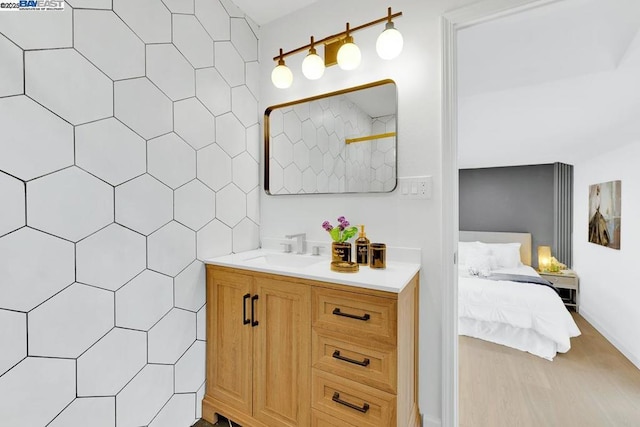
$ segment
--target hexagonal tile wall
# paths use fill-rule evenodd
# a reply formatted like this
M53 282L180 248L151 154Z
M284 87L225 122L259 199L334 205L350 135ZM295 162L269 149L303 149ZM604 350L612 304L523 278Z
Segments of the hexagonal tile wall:
M145 365L147 358L147 342L146 333L139 331L130 330L119 328L114 329L77 359L77 370L78 376L77 393L79 397L86 396L112 396L119 392Z
M150 174L158 179L170 187L174 189L188 182L196 177L196 153L194 149L182 139L174 133L170 133L148 141L147 145L148 169Z
M76 167L72 167L46 176L27 183L27 225L73 241L77 241L113 222L113 187Z
M167 96L173 100L177 100L195 96L195 82L194 69L172 43L167 44L159 44L147 45L146 53L147 75L151 81L157 85Z
M177 392L187 391L199 388L203 383L205 379L205 343L201 341L195 341L189 349L180 359L176 365L176 383L175 387ZM191 367L197 367L197 369L191 369Z
M142 174L146 171L146 141L132 131L115 118L109 118L101 121L94 122L76 127L75 137L76 145L76 163L82 168L112 185L117 185Z
M232 161L228 154L223 151L217 144L213 144L198 151L197 156L197 178L214 191L218 191L232 181Z
M0 14L0 60L3 70L0 93L0 207L0 277L13 279L0 286L0 424L35 427L140 425L188 427L201 415L200 402L204 394L204 365L206 320L204 258L257 247L260 191L258 176L261 140L258 110L259 76L257 27L229 0L68 0L63 12Z
M32 309L72 283L74 279L74 247L72 243L50 235L26 227L0 238L0 278L12 278L0 287L0 308L26 312Z
M114 325L114 312L113 293L104 290L76 283L67 288L29 313L29 356L44 356L66 358L76 358L110 330Z
M173 393L173 366L148 364L116 397L116 404L118 408L116 420L116 425L129 426L133 426L148 425L156 415L170 399ZM139 396L146 396L142 401Z
M25 202L24 183L6 174L0 172L0 204L3 208L0 211L0 237L25 225Z
M73 127L40 105L25 96L19 96L0 99L0 127L4 133L0 141L0 170L24 180L29 180L72 165L74 161ZM33 123L39 124L34 127Z
M149 236L148 241L148 265L150 269L172 276L176 275L195 260L196 254L195 232L182 225L174 220Z
M82 10L74 10L74 47L112 79L119 80L126 78L139 77L145 75L145 53L144 44L112 11Z
M182 309L174 308L150 330L148 336L149 346L148 363L175 364L196 339L196 313L190 312Z
M48 427L63 427L89 425L92 427L111 427L115 425L115 397L96 397L94 398L77 398L63 411L54 420Z
M4 310L0 309L0 340L3 344L3 349L0 353L0 375L3 375L4 373L26 357L27 350L26 323L27 321L25 313L20 313L13 311Z
M83 240L76 245L76 273L77 281L109 290L117 290L132 278L144 270L146 263L146 249L145 238L141 235L116 224L112 224L99 232Z
M215 68L205 68L196 70L196 96L206 107L210 112L216 115L220 115L231 110L231 89L229 85Z
M215 215L215 192L198 180L193 180L175 191L175 220L196 231L214 219Z
M172 131L172 123L173 107L170 99L164 94L147 78L139 78L137 79L125 80L116 82L114 86L114 116L144 138L152 138Z
M75 383L76 377L74 360L30 357L25 359L14 368L5 374L0 382L0 414L2 414L2 424L9 426L43 426L47 424L75 398ZM29 408L38 408L33 411Z
M22 58L23 52L20 48L5 37L0 34L0 57L6 59L6 61L3 65L4 69L3 78L0 82L0 96L9 96L22 94L24 90L23 77L23 63Z
M215 142L215 120L213 116L197 98L190 98L174 103L174 114L175 132L195 149L199 149Z
M30 51L25 52L25 68L33 70L47 70L47 73L26 73L25 87L27 95L73 124L80 124L95 120L106 118L113 115L113 82L74 49Z
M133 329L147 331L167 313L169 312L173 305L174 286L172 278L150 270L146 270L117 291L115 296L116 308L116 326ZM149 295L154 295L150 300Z
M115 216L116 222L143 234L148 235L173 219L173 194L170 188L146 173L117 187L115 191L116 209Z

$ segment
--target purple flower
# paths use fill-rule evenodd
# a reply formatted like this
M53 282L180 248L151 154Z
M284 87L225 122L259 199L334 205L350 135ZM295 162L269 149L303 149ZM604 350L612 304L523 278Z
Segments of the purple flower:
M333 227L328 221L324 221L322 225L323 228L327 231L329 231L333 229Z
M346 220L341 223L341 224L343 228L346 228L350 226L350 225L349 221Z
M345 227L342 223L338 226L338 227L340 231L344 231Z
M346 218L343 216L341 216L337 219L339 223L342 223L346 221Z

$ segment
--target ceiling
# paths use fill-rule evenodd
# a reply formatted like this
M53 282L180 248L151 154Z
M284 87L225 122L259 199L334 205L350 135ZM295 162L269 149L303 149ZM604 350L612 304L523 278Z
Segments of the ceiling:
M272 21L289 14L296 10L301 9L319 0L233 0L233 3L237 6L255 22L260 26L264 25Z
M570 163L628 143L640 141L640 0L563 0L556 3L508 16L460 31L458 40L459 92L459 164L461 168L563 162Z

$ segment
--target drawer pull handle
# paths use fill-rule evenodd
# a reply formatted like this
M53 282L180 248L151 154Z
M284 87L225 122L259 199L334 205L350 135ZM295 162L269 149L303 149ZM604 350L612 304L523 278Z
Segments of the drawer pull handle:
M369 404L365 402L362 407L353 404L340 399L340 396L338 392L334 392L332 399L335 402L348 407L352 409L356 410L360 412L365 413L369 410Z
M350 363L365 367L369 365L371 361L367 358L366 358L362 361L355 360L341 355L339 350L335 350L332 356L334 358Z
M363 316L353 315L355 314L343 313L341 312L340 308L335 308L332 313L334 315L346 317L358 320L367 321L370 319L370 315L366 312Z
M243 325L246 325L250 323L251 322L250 319L247 318L247 301L250 297L250 294L248 293L243 296Z
M260 323L256 320L255 319L255 304L254 306L255 301L259 299L259 296L257 295L253 295L255 296L251 297L251 326L254 327L258 325Z

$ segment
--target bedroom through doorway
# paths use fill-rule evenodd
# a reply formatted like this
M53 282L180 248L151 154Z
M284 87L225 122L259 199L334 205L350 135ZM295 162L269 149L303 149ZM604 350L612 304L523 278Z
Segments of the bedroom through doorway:
M637 103L627 100L617 81L640 64L640 26L640 3L623 0L605 2L594 0L522 1L518 9L504 10L478 18L474 24L458 25L453 51L457 53L457 98L457 167L454 187L459 225L458 274L455 301L463 300L454 312L462 336L457 337L458 419L459 426L566 425L632 425L640 419L640 370L579 312L580 271L564 274L558 287L570 287L559 294L544 284L520 284L516 275L555 280L553 275L538 273L538 246L551 246L553 255L570 270L575 262L556 241L558 223L553 211L557 206L557 181L559 165L581 165L596 154L607 150L598 142L605 134L623 141L618 118L628 116ZM501 234L517 232L529 234L528 259L520 251L528 244L516 237ZM626 126L625 131L640 139L640 127ZM571 205L582 198L564 194ZM569 231L570 240L575 228L584 225L576 221ZM531 300L543 311L528 310ZM617 105L611 104L610 93L616 93ZM485 235L462 233L474 231L490 232ZM570 213L571 219L581 218L580 212ZM536 327L550 321L552 328ZM451 22L464 22L459 14ZM488 279L500 273L502 280ZM638 96L638 92L630 91L626 96Z

